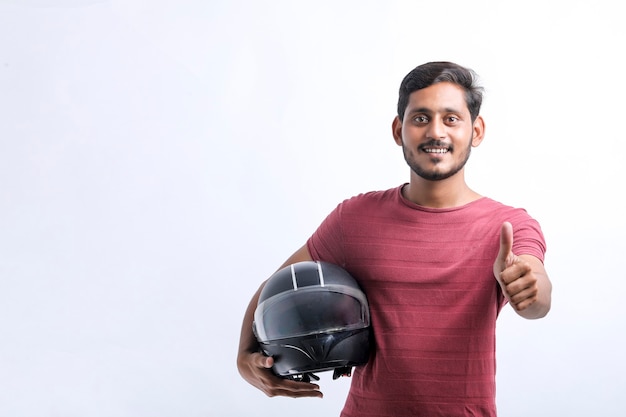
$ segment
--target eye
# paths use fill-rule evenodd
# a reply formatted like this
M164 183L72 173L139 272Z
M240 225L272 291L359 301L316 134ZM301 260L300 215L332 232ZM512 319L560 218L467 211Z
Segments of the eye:
M446 119L448 123L449 124L453 124L457 123L460 119L456 116L452 115L450 117L449 115Z
M429 120L427 116L423 115L419 115L415 117L414 116L413 121L417 124L424 124L428 123Z

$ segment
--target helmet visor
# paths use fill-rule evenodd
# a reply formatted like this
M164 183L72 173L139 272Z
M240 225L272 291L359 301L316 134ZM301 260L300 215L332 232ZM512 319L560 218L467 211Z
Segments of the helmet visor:
M321 291L320 287L312 288L305 288L277 295L260 303L255 312L255 325L258 338L262 341L268 341L286 338L313 334L364 328L369 325L369 316L367 302L363 295L349 288L336 288L332 289L327 286Z

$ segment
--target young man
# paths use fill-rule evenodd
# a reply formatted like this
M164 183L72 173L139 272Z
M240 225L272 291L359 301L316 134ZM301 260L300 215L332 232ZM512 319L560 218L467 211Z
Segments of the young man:
M551 284L543 265L545 242L539 225L525 210L507 206L476 193L465 182L464 169L472 148L481 144L485 131L484 121L479 113L483 94L472 71L451 62L432 62L416 67L401 82L397 114L392 125L393 136L411 170L409 183L389 190L365 193L346 200L333 210L309 239L281 267L304 260L320 260L340 265L356 278L368 297L375 344L374 352L366 366L356 367L342 417L384 416L495 416L495 324L499 311L508 302L518 315L530 319L541 318L549 312L551 301ZM316 384L277 378L270 369L274 359L262 355L252 331L252 322L261 286L251 301L244 318L238 357L238 368L244 379L270 396L280 395L294 397L323 396Z

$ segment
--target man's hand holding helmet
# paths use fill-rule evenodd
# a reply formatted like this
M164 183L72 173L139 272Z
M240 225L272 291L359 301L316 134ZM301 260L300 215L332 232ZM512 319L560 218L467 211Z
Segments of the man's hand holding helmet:
M303 397L318 397L322 399L323 395L318 384L291 380L276 376L271 368L274 364L273 358L266 356L259 352L240 353L238 359L238 365L240 373L244 379L270 397L279 396L284 396L296 398Z

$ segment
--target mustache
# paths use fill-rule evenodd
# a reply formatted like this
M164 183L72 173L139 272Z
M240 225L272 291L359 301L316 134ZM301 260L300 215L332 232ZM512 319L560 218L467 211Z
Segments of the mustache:
M430 139L429 141L420 145L420 148L429 147L434 147L447 148L452 149L453 147L452 145L444 141L437 139Z

